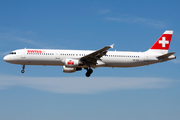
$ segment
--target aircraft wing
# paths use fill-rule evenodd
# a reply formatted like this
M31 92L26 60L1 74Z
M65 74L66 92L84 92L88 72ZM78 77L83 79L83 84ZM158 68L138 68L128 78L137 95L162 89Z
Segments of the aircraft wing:
M109 48L113 48L114 44L113 45L107 46L106 46L103 48L96 51L85 56L80 59L81 61L86 63L87 64L96 64L97 59L98 60L100 60L101 57L105 55L106 55L107 51Z

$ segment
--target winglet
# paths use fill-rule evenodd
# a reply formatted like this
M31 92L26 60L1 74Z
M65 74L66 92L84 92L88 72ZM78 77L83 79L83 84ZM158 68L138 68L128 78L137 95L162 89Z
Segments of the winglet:
M114 45L115 44L113 44L109 46L111 47L112 49Z

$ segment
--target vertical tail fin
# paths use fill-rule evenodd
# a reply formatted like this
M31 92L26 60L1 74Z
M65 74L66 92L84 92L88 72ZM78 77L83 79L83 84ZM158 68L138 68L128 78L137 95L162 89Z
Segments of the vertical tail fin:
M148 51L149 52L158 52L163 54L167 54L168 52L171 41L172 36L173 32L173 31L168 30L163 33L163 34L155 43Z

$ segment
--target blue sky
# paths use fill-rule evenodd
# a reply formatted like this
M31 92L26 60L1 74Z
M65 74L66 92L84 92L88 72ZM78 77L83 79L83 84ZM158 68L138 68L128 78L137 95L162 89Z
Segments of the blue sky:
M19 120L23 119L30 120L47 120L51 119L56 120L62 119L71 120L117 120L121 119L126 120L167 120L171 119L176 120L180 120L180 83L179 79L180 59L180 52L179 48L180 40L180 33L179 24L180 18L179 14L180 8L179 9L180 2L164 0L163 2L159 0L153 1L146 1L140 0L136 1L130 0L123 1L111 0L98 0L85 1L61 0L62 1L34 0L29 1L25 0L12 1L14 0L5 0L0 2L0 54L1 58L0 65L0 115L2 120ZM3 61L3 57L11 51L17 49L25 48L54 49L71 49L96 50L108 45L115 44L111 51L117 50L122 51L145 51L149 49L165 30L173 30L174 32L169 52L175 52L178 59L162 63L147 66L132 68L96 68L90 78L85 77L85 70L71 74L63 73L61 66L26 66L25 74L20 73L22 66L10 64Z

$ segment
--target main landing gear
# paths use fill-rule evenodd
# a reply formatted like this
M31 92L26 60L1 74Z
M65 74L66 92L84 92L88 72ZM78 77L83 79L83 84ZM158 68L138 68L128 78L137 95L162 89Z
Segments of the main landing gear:
M90 77L90 76L93 72L94 71L90 68L85 69L87 70L86 75L86 77Z
M25 65L23 65L21 72L22 73L23 73L25 72L24 68L25 70Z

